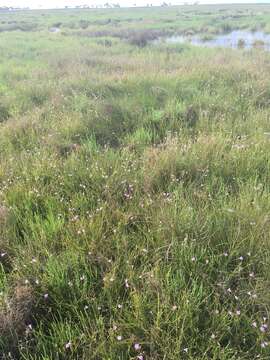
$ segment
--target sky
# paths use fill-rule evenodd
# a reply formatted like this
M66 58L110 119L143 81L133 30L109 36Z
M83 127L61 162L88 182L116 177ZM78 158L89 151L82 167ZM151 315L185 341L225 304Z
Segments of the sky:
M68 6L73 6L86 4L91 6L92 5L101 5L107 2L112 3L118 3L122 6L131 6L136 3L138 6L142 6L148 3L152 3L153 5L157 5L161 4L164 0L0 0L0 6L24 7L37 8L54 8ZM270 0L236 0L201 0L200 3L206 3L210 4L219 3L247 3L270 2ZM169 0L167 1L173 4L180 4L184 2L184 1L194 3L196 0Z

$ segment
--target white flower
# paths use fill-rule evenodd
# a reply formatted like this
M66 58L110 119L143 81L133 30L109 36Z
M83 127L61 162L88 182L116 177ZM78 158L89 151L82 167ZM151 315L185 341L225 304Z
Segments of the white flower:
M266 324L262 324L260 327L260 331L264 333L265 333L268 327Z
M139 343L135 343L134 346L135 351L139 351L141 349L141 345Z

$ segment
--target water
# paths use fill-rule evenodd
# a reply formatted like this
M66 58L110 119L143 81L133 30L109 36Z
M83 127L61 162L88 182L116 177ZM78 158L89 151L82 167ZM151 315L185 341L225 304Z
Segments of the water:
M212 39L202 39L199 35L183 36L179 35L166 38L166 43L186 43L188 42L194 45L200 46L211 47L237 48L242 47L240 48L250 49L257 46L265 49L266 50L270 50L270 35L260 31L252 32L251 31L235 30L230 33L218 35L214 35Z
M49 29L50 32L55 33L59 33L61 30L62 29L55 27L53 27Z

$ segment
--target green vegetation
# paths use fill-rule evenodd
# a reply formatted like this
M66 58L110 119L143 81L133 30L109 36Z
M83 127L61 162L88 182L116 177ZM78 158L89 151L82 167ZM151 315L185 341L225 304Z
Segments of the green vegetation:
M1 13L0 61L0 359L48 360L87 359L241 360L270 359L269 319L270 247L269 235L270 227L270 127L269 118L270 96L270 54L255 46L251 51L194 47L181 44L153 44L152 40L170 33L201 32L208 35L241 27L270 27L270 6L190 7L139 9L76 10Z

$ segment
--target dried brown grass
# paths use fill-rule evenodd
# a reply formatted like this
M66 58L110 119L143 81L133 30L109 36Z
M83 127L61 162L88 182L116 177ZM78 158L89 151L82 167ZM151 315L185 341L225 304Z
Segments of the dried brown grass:
M30 323L32 308L33 310L33 292L31 286L18 284L14 287L14 291L10 298L3 299L2 305L0 302L0 338L2 337L8 340L10 346L9 351L13 354L18 345L19 338L26 332L26 326Z

